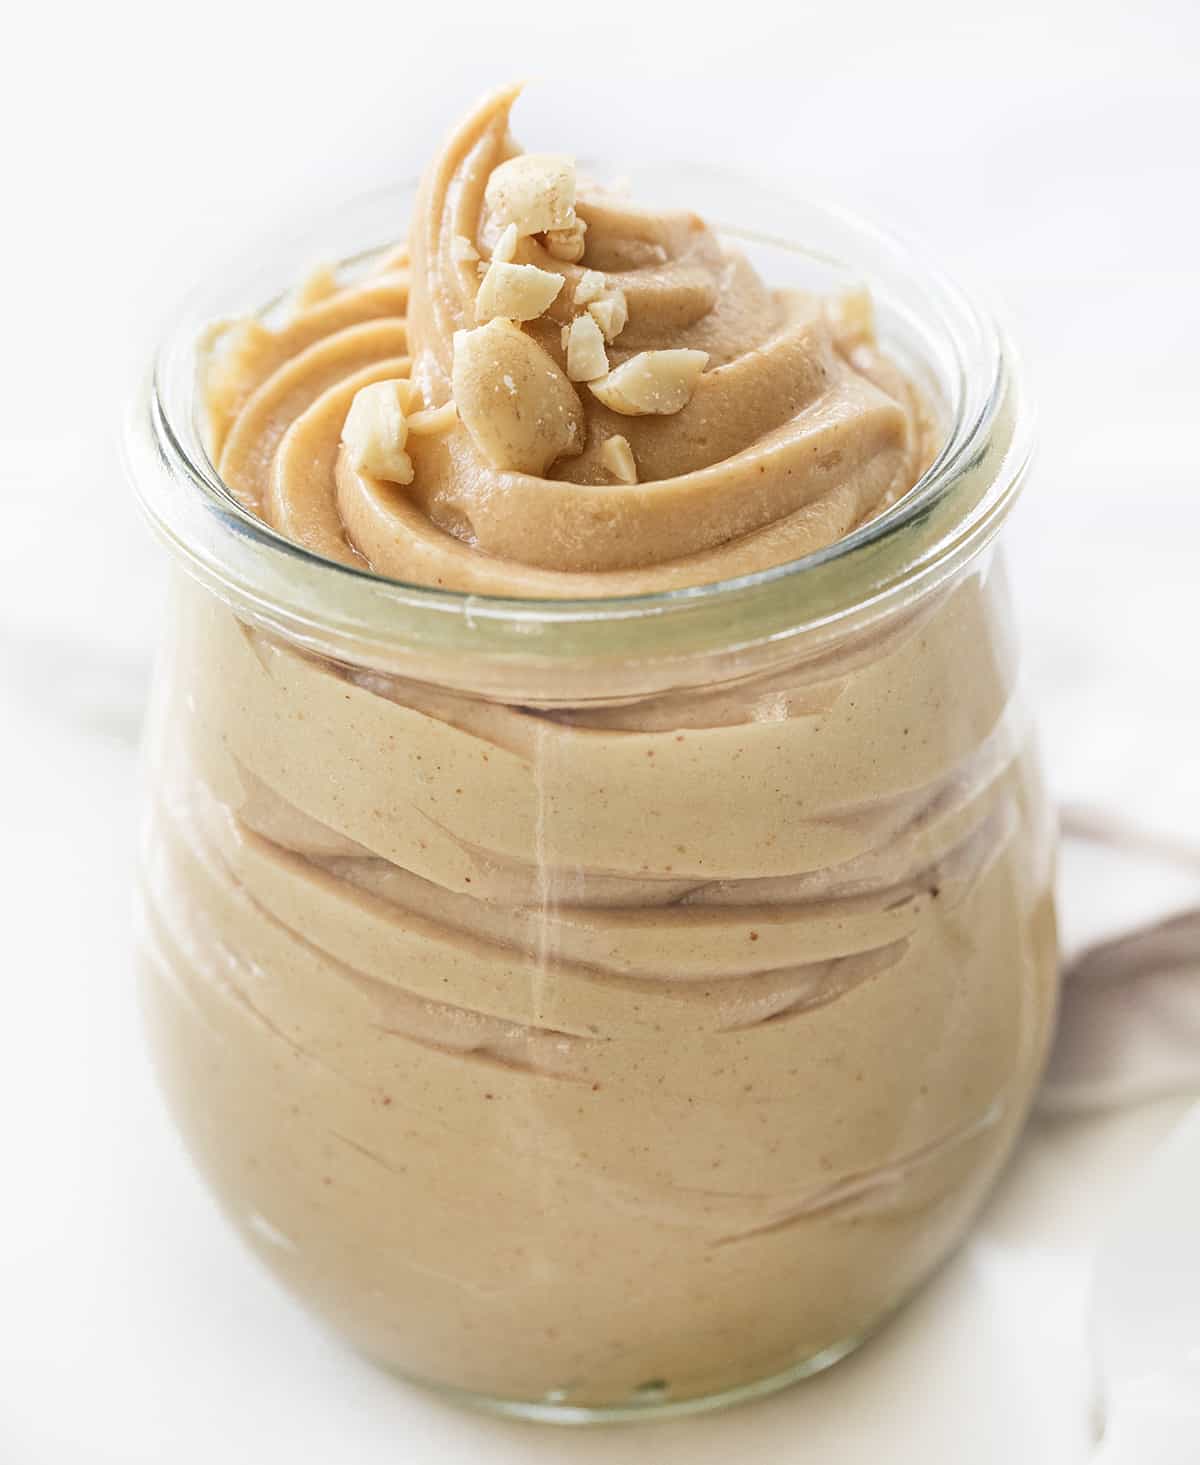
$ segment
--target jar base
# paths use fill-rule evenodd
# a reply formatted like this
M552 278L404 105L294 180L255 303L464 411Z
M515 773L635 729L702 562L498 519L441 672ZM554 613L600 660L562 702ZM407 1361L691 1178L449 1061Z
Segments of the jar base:
M407 1383L429 1390L459 1407L513 1419L564 1426L587 1426L662 1420L724 1409L770 1395L826 1370L856 1350L867 1338L863 1333L832 1345L783 1371L723 1391L680 1399L671 1399L668 1385L653 1383L644 1385L623 1401L601 1405L579 1405L570 1403L567 1391L553 1391L535 1400L506 1399L435 1383L387 1370Z

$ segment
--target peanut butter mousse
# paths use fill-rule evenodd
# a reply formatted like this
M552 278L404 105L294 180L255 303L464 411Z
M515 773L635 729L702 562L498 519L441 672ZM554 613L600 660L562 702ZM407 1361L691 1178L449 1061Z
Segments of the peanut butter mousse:
M571 598L636 593L724 579L788 561L833 542L892 504L911 487L933 456L933 430L918 392L876 346L866 296L837 301L765 286L743 255L727 248L696 214L651 211L578 178L570 158L518 153L508 130L513 89L489 97L456 131L423 180L411 229L411 263L398 253L367 279L341 286L325 271L301 297L294 317L275 331L255 320L230 331L215 350L207 384L215 461L226 483L249 509L318 554L410 582L499 595ZM345 424L357 393L388 388L408 431L403 463L388 464ZM378 422L379 441L396 445L405 428Z
M376 1359L407 1375L502 1400L594 1408L697 1400L831 1361L901 1303L961 1236L1018 1133L1043 1061L1054 1005L1051 833L1019 703L1003 582L996 565L979 566L920 601L733 683L674 683L636 700L613 698L601 668L585 706L525 697L511 705L395 672L327 660L241 619L207 590L183 584L158 713L156 793L147 857L147 998L156 1056L184 1134L235 1224L293 1290ZM589 596L691 585L775 564L832 542L903 495L931 457L931 431L916 392L876 346L865 306L770 290L693 215L649 213L577 180L570 159L515 150L508 90L488 99L455 133L424 179L409 246L353 284L318 276L286 322L227 331L206 379L214 461L243 504L317 554L425 585L538 597Z

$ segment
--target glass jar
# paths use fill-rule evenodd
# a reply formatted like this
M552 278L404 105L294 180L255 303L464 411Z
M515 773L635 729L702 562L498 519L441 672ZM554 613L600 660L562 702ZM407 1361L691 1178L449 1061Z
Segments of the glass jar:
M883 340L943 413L946 445L917 488L881 517L805 560L726 583L617 601L513 601L403 585L313 557L245 513L222 486L204 450L194 389L200 321L269 294L250 278L239 301L207 299L166 345L127 438L134 483L177 568L150 722L142 951L148 1030L165 1093L197 1163L242 1236L296 1295L386 1368L507 1411L560 1420L685 1411L764 1392L836 1361L879 1325L960 1241L1019 1133L1043 1064L1056 1001L1052 823L1032 752L995 537L1028 464L1028 417L1007 347L989 319L900 245L841 215L695 169L644 180L663 203L718 197L739 241L773 283L871 285ZM340 212L336 227L359 242L393 233L408 196L391 194ZM274 258L271 281L290 278L294 263Z

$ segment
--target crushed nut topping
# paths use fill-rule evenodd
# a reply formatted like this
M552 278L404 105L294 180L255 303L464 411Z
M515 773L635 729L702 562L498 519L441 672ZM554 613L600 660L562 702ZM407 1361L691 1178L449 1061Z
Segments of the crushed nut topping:
M628 308L624 290L614 289L599 299L588 304L588 312L596 322L603 334L606 341L613 342L623 331L628 320Z
M361 388L355 395L344 422L341 437L355 468L375 477L408 485L413 479L413 466L405 448L409 429L407 409L412 400L412 389L409 381L394 379L374 383Z
M681 410L689 401L708 360L707 352L685 349L646 350L628 359L603 378L589 383L590 389L603 404L624 415L669 415Z
M503 263L512 261L516 252L518 241L518 233L515 225L510 223L504 229L498 239L492 252L491 258L493 262Z
M570 324L566 346L567 377L573 381L585 382L598 379L606 375L609 369L603 336L595 321L589 315L581 315Z
M605 440L600 451L600 457L602 462L618 481L628 484L634 484L638 482L637 468L632 449L627 439L621 435L612 435Z
M545 349L509 320L496 319L478 328L455 332L452 374L453 393L459 416L483 456L500 469L540 475L560 456L578 454L582 449L586 430L582 405L568 378Z
M547 230L545 234L545 247L552 257L565 262L576 263L582 258L585 250L585 235L587 226L585 221L577 217L573 226L568 228Z
M604 295L606 287L606 276L600 272L589 269L584 271L576 286L573 298L576 304L583 306L598 300Z
M563 276L534 266L492 261L478 291L475 307L476 320L481 323L498 318L521 321L531 320L541 315L555 299L564 284Z
M505 161L492 171L485 189L485 204L493 218L503 224L513 223L521 237L549 231L572 230L576 222L575 207L576 178L574 161L567 156L547 154L523 154Z

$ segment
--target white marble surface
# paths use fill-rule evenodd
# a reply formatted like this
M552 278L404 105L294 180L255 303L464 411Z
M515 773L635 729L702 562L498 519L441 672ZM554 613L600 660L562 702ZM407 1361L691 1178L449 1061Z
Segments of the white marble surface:
M1151 828L1195 842L1200 824L1200 468L1200 219L1195 151L1200 13L1191 2L1010 5L980 16L960 4L792 7L786 22L749 0L744 46L702 8L615 5L604 25L572 10L462 3L435 20L354 0L311 22L297 8L216 0L184 15L145 3L45 8L22 19L27 50L0 91L0 126L11 143L0 383L0 809L6 988L0 1047L0 1458L4 1465L250 1465L396 1462L775 1462L792 1456L889 1465L1084 1465L1093 1426L1086 1301L1092 1253L1109 1214L1182 1101L1087 1120L1038 1120L968 1247L901 1318L855 1358L790 1394L723 1416L644 1429L568 1435L468 1416L376 1375L310 1324L240 1252L193 1177L157 1104L140 1046L127 945L137 728L160 607L161 567L129 504L114 445L121 404L174 295L250 243L302 219L307 203L411 173L457 109L495 78L542 75L524 106L524 137L616 157L633 148L774 168L931 242L949 268L1002 298L1032 368L1042 421L1041 465L1009 538L1052 783L1061 796L1135 814ZM1197 876L1070 852L1063 891L1069 941L1196 899Z

